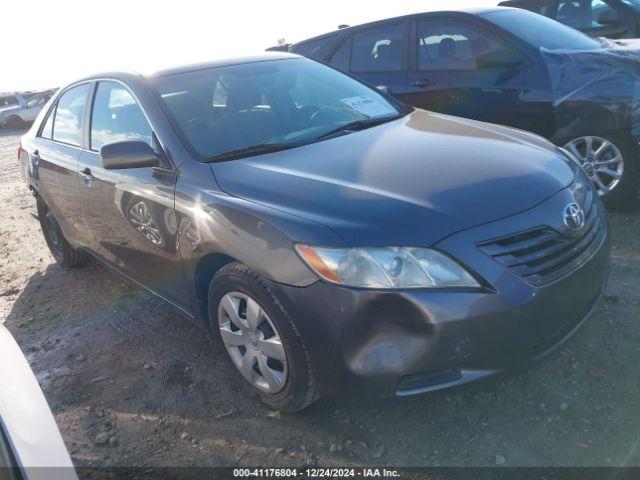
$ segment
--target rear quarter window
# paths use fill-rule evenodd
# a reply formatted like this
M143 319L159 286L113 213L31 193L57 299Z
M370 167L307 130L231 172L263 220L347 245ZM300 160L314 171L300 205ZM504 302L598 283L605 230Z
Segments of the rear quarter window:
M17 98L13 96L3 96L1 97L0 98L0 108L7 107L9 107L19 105L19 102Z
M294 53L318 60L323 60L325 55L326 50L335 37L335 35L331 35L317 40L313 40L297 44L294 49Z

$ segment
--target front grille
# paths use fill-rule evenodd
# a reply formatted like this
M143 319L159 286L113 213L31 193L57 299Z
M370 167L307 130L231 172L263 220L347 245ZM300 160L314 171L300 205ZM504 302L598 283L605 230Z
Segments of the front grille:
M591 200L585 208L585 227L576 235L564 235L550 227L540 227L478 244L479 249L510 269L530 284L537 286L549 283L565 275L581 265L591 257L601 244L605 234L605 227L598 202Z

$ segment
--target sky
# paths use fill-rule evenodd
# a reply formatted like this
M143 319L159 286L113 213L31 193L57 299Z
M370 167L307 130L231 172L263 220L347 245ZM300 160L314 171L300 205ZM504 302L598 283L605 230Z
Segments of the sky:
M122 69L145 72L168 67L216 59L260 53L283 38L290 43L334 30L341 24L355 25L375 20L417 12L496 5L499 0L327 0L320 1L288 0L248 0L206 1L184 0L165 1L127 0L47 0L3 0L0 10L3 40L0 44L0 91L10 91L57 87L89 74Z

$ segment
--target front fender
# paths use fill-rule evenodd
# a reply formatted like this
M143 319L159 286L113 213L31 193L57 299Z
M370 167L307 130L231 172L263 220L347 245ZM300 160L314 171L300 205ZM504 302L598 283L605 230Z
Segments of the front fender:
M299 258L293 248L295 242L334 245L344 245L344 241L330 229L313 221L229 195L218 189L213 176L207 165L200 164L191 168L196 172L201 167L207 167L198 175L188 174L180 177L176 186L175 209L178 220L178 245L188 286L193 295L192 302L194 306L202 304L203 289L200 266L214 255L239 262L265 278L277 283L301 287L310 285L317 281L317 277Z

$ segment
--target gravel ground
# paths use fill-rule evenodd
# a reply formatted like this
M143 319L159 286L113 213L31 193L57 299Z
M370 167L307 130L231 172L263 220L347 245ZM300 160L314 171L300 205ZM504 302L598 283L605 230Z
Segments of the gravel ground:
M417 398L374 402L362 400L321 401L299 415L284 415L269 410L247 395L216 344L168 306L95 262L82 269L65 271L54 262L41 235L33 198L21 182L15 154L20 132L0 131L0 319L18 340L38 378L56 418L74 462L79 466L131 466L304 465L483 466L640 465L640 417L639 413L640 388L640 290L640 202L624 213L611 214L613 249L611 277L605 300L582 331L557 355L530 371Z

